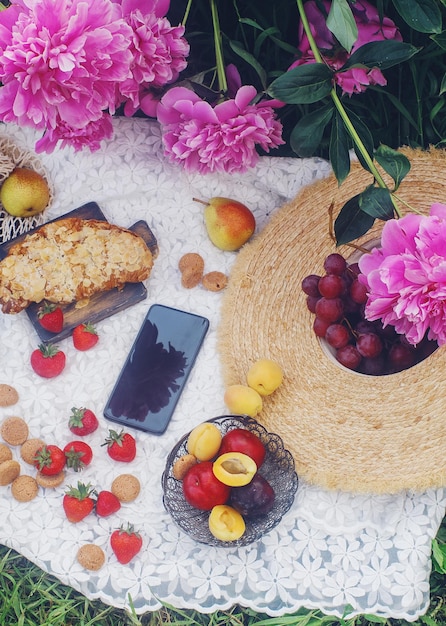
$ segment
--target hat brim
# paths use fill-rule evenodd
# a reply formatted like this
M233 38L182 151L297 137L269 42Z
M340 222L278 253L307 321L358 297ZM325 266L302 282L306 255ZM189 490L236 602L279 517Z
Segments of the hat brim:
M301 287L302 278L311 273L322 274L324 257L336 250L348 258L353 249L345 245L336 249L330 233L330 211L335 217L344 203L372 182L371 176L355 163L348 178L339 188L334 175L306 187L291 201L278 209L262 232L242 248L237 256L223 300L218 342L225 385L245 382L248 368L259 358L270 358L278 362L284 370L284 382L278 390L264 399L264 406L257 418L267 429L279 434L294 457L298 475L313 484L328 488L361 493L393 493L406 489L422 490L446 485L446 384L446 351L441 347L418 365L399 373L378 377L361 375L343 368L325 353L312 330L313 315L308 311ZM424 151L404 149L412 164L411 170L398 191L398 196L417 210L428 213L431 203L445 201L446 153L439 150ZM383 222L377 222L359 244L379 236Z

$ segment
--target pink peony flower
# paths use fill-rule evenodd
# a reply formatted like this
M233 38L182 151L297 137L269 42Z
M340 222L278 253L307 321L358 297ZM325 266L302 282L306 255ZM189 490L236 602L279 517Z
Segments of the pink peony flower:
M85 2L70 0L18 0L15 4L0 13L0 80L3 85L0 90L0 117L2 121L54 131L61 120L68 128L82 130L93 122L101 120L106 108L113 114L117 83L129 77L132 54L128 47L132 36L132 29L122 18L120 6L108 0L91 0Z
M371 253L363 255L359 262L361 272L360 279L368 288L368 299L365 310L366 319L372 320L381 319L384 325L393 325L398 333L405 335L410 343L414 345L418 344L427 333L428 339L437 341L440 346L446 344L446 204L433 204L429 216L410 214L398 219L389 220L384 226L381 238L381 247L373 249Z
M41 138L36 143L36 152L43 152L52 153L59 141L61 147L72 146L76 152L87 146L92 153L101 147L101 141L105 139L110 139L113 135L113 127L110 114L104 113L101 118L90 122L81 129L70 127L60 119L55 128L48 128Z
M260 146L266 152L284 143L281 136L282 124L275 118L274 107L283 105L275 101L263 101L253 104L253 100L258 94L253 86L241 86L233 99L226 100L213 107L192 91L183 87L173 87L162 97L157 109L157 118L161 125L165 153L171 161L181 164L188 170L202 173L220 171L231 172L242 172L255 165L258 159L256 146Z
M131 66L131 75L119 85L119 93L129 100L125 106L125 115L131 115L139 108L147 87L158 88L175 81L182 70L186 68L187 64L186 58L189 53L189 44L183 36L185 31L184 26L172 27L167 18L159 15L160 9L165 9L160 2L147 2L143 0L123 0L122 7L125 19L133 31L133 37L131 41L130 48L133 58Z
M326 19L331 6L331 0L321 0L325 13L319 7L320 3L313 0L309 0L304 6L312 34L325 62L336 72L335 77L336 82L345 94L361 93L370 85L386 85L386 80L381 71L377 68L368 69L364 68L354 68L344 71L338 71L346 62L350 54L340 46L326 25ZM368 42L392 39L401 41L402 37L392 20L384 16L381 22L377 9L365 0L358 0L350 5L358 28L358 37L352 48L351 53ZM315 59L302 25L299 24L299 44L298 49L301 55L299 59L291 65L289 69L308 63L314 63Z

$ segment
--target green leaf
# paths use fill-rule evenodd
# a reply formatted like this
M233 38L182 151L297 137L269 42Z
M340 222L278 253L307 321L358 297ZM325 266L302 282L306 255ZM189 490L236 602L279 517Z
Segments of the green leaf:
M419 32L426 33L440 33L442 28L442 21L440 8L435 0L393 0L393 4L401 16L410 27Z
M360 117L351 110L347 109L349 118L369 155L373 160L374 147L374 143L372 134L370 130ZM355 143L353 143L354 150L362 166L369 171L369 167L361 152L357 147Z
M442 573L446 573L446 545L441 543L435 538L432 543L432 551L433 563L437 572Z
M403 62L409 59L418 53L419 49L410 44L394 40L386 40L382 41L375 41L364 44L354 52L340 70L341 71L357 66L364 66L370 68L386 69Z
M359 206L362 211L373 218L384 220L388 220L394 218L394 207L391 198L390 192L387 188L375 187L371 185L359 195Z
M409 172L411 167L409 159L403 154L383 144L381 144L375 152L375 159L381 166L392 178L395 184L394 191L396 191L402 181Z
M431 38L438 46L444 50L446 50L446 32L444 29L441 33L435 34L431 36Z
M333 115L333 106L327 105L312 112L302 117L296 125L293 130L290 137L290 144L293 151L299 156L303 158L312 156L320 144L326 127L331 120Z
M374 615L368 614L364 614L364 619L371 623L382 624L387 624L388 622L387 618L381 617Z
M361 194L358 194L345 203L334 222L334 229L337 245L345 244L350 242L365 234L373 225L375 218L362 211L359 205Z
M232 50L241 58L246 62L255 70L259 77L261 81L262 85L265 90L267 82L266 72L254 56L243 48L238 42L231 40L229 43Z
M443 95L446 91L446 74L444 74L442 78L439 93L439 95Z
M295 55L296 50L295 46L282 40L275 36L275 33L280 36L280 31L274 27L270 27L266 32L260 24L253 19L249 18L245 18L239 17L239 24L244 24L250 26L255 29L261 31L269 38L280 48L293 55Z
M330 136L329 153L329 157L334 173L339 185L343 182L348 175L350 170L349 137L342 120L337 111L333 118L333 122Z
M345 50L350 51L358 37L358 29L349 4L347 0L333 0L326 22L326 26L333 34Z
M268 89L268 94L286 103L293 104L310 104L321 100L325 97L329 95L332 89L332 82L333 72L325 64L319 63L311 63L296 67L286 72L271 83Z

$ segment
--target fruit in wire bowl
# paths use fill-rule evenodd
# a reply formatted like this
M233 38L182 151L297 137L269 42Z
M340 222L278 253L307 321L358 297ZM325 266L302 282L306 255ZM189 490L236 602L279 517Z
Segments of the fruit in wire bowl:
M218 450L213 459L195 463L182 479L175 478L174 468L178 461L188 454L188 440L190 433L186 434L174 447L168 457L162 478L163 498L165 507L181 530L198 542L219 547L235 547L247 545L258 540L276 526L293 503L298 484L298 480L292 455L284 446L282 439L277 434L269 433L256 419L243 415L227 415L211 419L203 423L217 425L222 437L223 446L226 434L232 431L245 430L258 438L265 450L264 458L252 477L254 489L249 490L241 486L226 485L226 489L220 489L214 500L205 503L200 499L199 490L201 486L197 480L201 473L196 469L201 465L206 465L201 471L204 481L210 484L216 476L209 473L209 465L213 465L221 457ZM240 460L240 466L235 462L234 470L226 465L227 470L244 473L243 465L247 461L239 451L234 451L234 459ZM264 503L263 510L250 505L252 498L260 498ZM196 498L189 498L193 504L187 501L185 495L189 490ZM253 472L254 460L249 465L249 472ZM205 489L203 493L208 494L209 490ZM228 482L240 482L236 479ZM234 522L234 531L230 529ZM240 515L243 519L243 525L240 520Z

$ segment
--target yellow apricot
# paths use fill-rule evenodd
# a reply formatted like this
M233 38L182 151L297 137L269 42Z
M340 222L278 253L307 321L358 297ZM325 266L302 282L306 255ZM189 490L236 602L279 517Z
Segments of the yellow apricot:
M283 382L283 371L279 364L269 359L263 358L255 362L248 371L247 376L247 382L249 386L257 391L262 396L267 396L274 392Z
M224 401L229 410L233 413L254 417L262 410L263 404L262 398L257 391L248 386L239 384L235 384L228 387L227 388L224 395Z
M195 427L188 436L187 445L187 451L194 456L200 461L209 461L217 454L220 447L222 436L220 431L216 425L211 422L205 422Z
M228 505L217 505L213 507L209 516L209 529L213 536L222 541L233 541L241 538L245 531L246 526L243 518L241 514L237 512L234 508Z
M257 466L254 460L246 454L238 452L229 452L219 456L213 464L213 472L217 479L221 482L229 486L236 487L240 487L246 485L251 481L257 470Z

